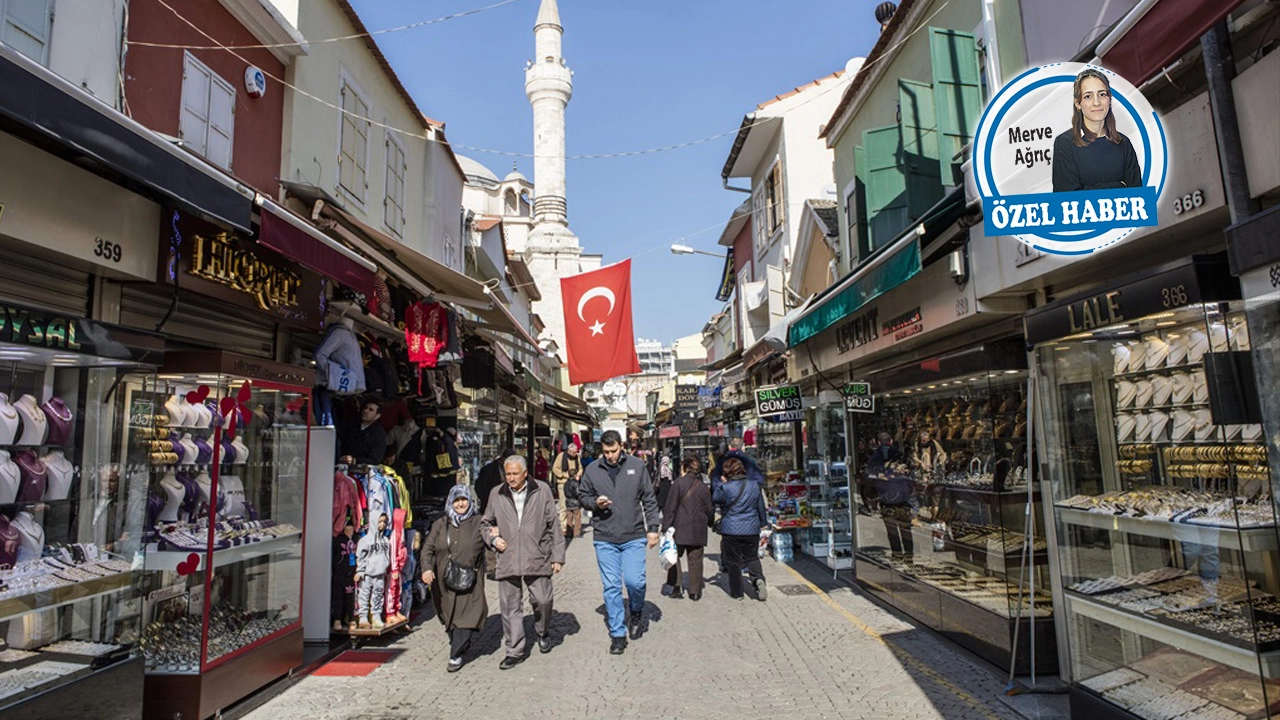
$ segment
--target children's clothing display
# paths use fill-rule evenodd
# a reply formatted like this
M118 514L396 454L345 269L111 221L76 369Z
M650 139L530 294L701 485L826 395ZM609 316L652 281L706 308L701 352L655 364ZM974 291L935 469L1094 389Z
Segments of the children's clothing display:
M357 544L357 560L356 573L360 576L357 589L357 615L360 627L369 627L380 628L383 624L383 611L387 582L391 564L391 547L389 538L375 526L364 535Z

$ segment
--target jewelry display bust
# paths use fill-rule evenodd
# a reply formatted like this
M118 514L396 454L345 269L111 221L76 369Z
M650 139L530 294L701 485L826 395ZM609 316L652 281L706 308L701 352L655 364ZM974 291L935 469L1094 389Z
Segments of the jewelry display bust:
M185 433L179 441L183 448L183 454L184 462L188 464L194 464L198 462L199 450L190 433Z
M241 437L238 435L232 442L235 451L235 457L234 464L238 465L242 465L246 464L249 458L249 449L243 442Z
M210 501L212 480L209 474L202 470L195 479L196 484L199 489L199 500L203 503L213 506Z
M9 504L15 502L21 482L21 473L19 468L7 451L0 450L0 505Z
M72 422L75 414L60 397L52 397L41 406L48 425L47 436L45 442L50 445L64 446L71 438Z
M44 496L47 483L47 470L34 450L25 450L16 455L14 459L20 471L21 481L17 495L16 501L20 503L40 501Z
M165 505L157 516L157 522L172 523L178 522L178 513L186 494L186 487L179 482L173 473L167 473L159 483L165 494Z
M12 445L18 437L20 421L17 411L6 394L0 393L0 445Z
M0 515L0 570L11 568L17 561L18 551L20 543L20 534L17 528L13 527L6 516Z
M61 450L54 450L40 459L47 471L47 482L43 500L65 500L69 494L74 475L74 466Z
M169 419L168 427L180 427L184 424L185 416L180 404L179 398L175 395L166 400L164 407L165 412Z
M24 394L14 405L22 421L22 432L15 444L22 445L40 445L44 443L47 432L47 421L34 396Z
M10 524L19 531L18 562L37 559L41 557L43 550L45 536L43 527L38 523L30 512L20 511Z
M209 428L212 422L212 413L204 403L190 404L193 411L193 418L192 426L196 428L203 429Z

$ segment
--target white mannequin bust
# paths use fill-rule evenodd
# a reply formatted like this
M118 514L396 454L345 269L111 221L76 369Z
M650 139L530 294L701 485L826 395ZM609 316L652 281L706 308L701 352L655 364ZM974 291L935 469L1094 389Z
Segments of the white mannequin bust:
M24 445L39 445L44 442L47 432L47 422L44 413L35 397L28 395L23 395L14 406L22 420L23 429L21 435L15 444Z
M169 419L168 427L179 427L183 424L184 416L178 395L174 395L167 399L164 405L165 412Z
M236 454L235 465L242 465L246 464L249 457L249 449L243 442L241 436L237 435L232 442Z
M195 479L195 481L200 490L200 501L205 503L212 507L214 503L210 503L212 479L206 471L201 471Z
M220 478L222 490L226 497L226 503L223 514L230 517L244 515L244 487L240 478L233 476L224 476Z
M195 414L192 426L201 429L208 429L212 423L212 412L207 406L202 403L191 404L191 406Z
M19 415L6 394L0 393L0 445L11 445L15 442L19 424Z
M157 522L172 523L178 522L179 509L185 497L186 489L173 473L167 473L160 482L160 486L164 489L166 497L166 504L157 517Z
M181 437L180 443L183 449L183 460L184 464L195 464L199 453L199 449L190 433L186 433Z
M43 527L38 523L30 512L20 511L11 523L11 526L17 528L20 536L17 562L37 559L42 555L45 535Z
M0 450L0 505L7 504L15 502L21 481L21 473L16 463L12 461L8 451Z
M47 483L43 500L63 500L68 497L74 474L74 466L61 450L53 450L42 458L47 471Z
M192 427L196 425L197 417L197 412L192 404L187 400L185 395L179 395L179 405L182 412L183 421L182 424L183 427Z

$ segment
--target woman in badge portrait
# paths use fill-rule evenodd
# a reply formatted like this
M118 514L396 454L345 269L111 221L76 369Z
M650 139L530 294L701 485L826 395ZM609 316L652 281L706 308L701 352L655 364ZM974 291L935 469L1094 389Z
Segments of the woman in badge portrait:
M1097 69L1089 68L1081 72L1074 81L1072 127L1069 133L1060 134L1055 138L1052 165L1053 192L1095 190L1142 186L1142 174L1133 145L1125 135L1117 131L1110 84L1105 75Z

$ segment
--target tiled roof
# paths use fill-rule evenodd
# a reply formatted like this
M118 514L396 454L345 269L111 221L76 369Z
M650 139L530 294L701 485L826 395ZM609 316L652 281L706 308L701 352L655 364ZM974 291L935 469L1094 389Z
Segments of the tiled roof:
M829 236L835 236L839 234L839 225L837 204L833 201L825 200L810 200L809 203L818 217L825 226L824 231Z
M478 220L476 224L477 229L481 232L485 232L500 224L502 222L501 218L483 218Z
M869 76L871 70L888 50L894 37L916 0L902 0L887 25L882 31L877 41L863 63L861 68L845 90L843 96L819 135L819 138L825 138L832 128L836 126Z
M845 73L842 69L829 75L819 78L785 93L778 95L771 99L757 105L758 110L800 93L812 87L818 86L824 82L840 78Z

